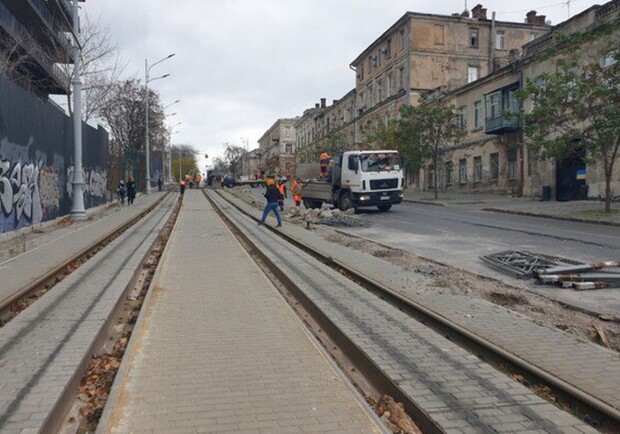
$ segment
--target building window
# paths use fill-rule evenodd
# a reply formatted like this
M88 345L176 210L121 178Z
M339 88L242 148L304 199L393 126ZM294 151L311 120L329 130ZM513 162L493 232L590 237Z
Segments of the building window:
M435 26L434 24L434 34L433 32L434 38L434 44L437 45L444 45L444 27L445 26L436 24Z
M499 91L488 96L487 103L487 118L494 119L500 116L501 104L501 95Z
M445 185L448 186L452 185L453 179L453 163L451 162L446 162L445 165Z
M529 42L530 42L536 39L539 36L535 33L530 33L529 38Z
M401 90L405 88L404 81L405 81L404 76L404 67L400 67L399 70L399 90Z
M459 183L463 184L467 182L467 170L466 159L460 159L459 162Z
M475 81L479 78L479 67L477 66L468 66L467 82L469 83Z
M477 128L482 126L482 101L476 101L474 104L474 128Z
M492 153L494 154L490 154L489 164L490 168L490 180L497 180L499 177L499 154L497 153Z
M503 31L497 31L496 34L496 47L494 48L502 50L505 49L505 32Z
M380 80L378 81L377 82L377 103L380 103L383 99L383 84L381 80Z
M364 65L362 64L360 68L360 80L363 80L365 76Z
M387 77L387 95L385 96L389 97L392 96L393 92L393 78L392 74L389 74Z
M384 52L385 54L386 59L390 59L391 57L392 39L390 38L388 38Z
M474 182L480 182L482 179L482 158L483 157L479 156L478 157L474 157Z
M292 154L293 152L293 145L289 143L285 144L285 153L288 154Z
M373 64L373 56L369 56L368 59L368 68L369 74L371 73Z
M374 66L379 67L381 66L381 50L377 50L377 54L374 57Z
M516 179L517 171L516 150L508 150L507 153L508 169L507 178L510 180L514 180Z
M398 36L398 46L399 50L400 50L404 49L405 43L405 34L404 30L400 30Z
M467 129L467 107L465 106L460 106L458 110L458 120L460 128L464 130Z
M469 46L472 48L478 48L479 46L479 30L476 28L470 28Z

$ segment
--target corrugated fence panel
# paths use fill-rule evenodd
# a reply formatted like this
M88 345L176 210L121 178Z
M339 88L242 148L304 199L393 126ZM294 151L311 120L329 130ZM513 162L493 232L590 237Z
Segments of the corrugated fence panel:
M45 101L29 93L0 76L0 233L49 220L68 214L72 203L72 180L74 164L73 121L53 104ZM83 158L84 178L86 183L84 196L86 209L106 202L107 196L108 133L101 127L97 129L83 123Z

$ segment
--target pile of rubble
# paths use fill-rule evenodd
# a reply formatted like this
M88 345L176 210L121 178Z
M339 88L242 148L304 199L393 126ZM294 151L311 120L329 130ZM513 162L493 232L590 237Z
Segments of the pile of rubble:
M362 227L369 227L370 223L355 215L355 209L350 209L344 212L337 209L333 209L331 205L323 204L320 209L310 209L293 207L288 209L286 213L289 218L293 220L301 220L308 224L319 224L331 226Z

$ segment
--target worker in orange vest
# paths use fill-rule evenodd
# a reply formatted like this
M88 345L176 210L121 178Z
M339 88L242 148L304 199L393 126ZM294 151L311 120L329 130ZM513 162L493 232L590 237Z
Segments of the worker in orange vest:
M320 174L321 178L323 178L327 177L329 164L330 162L330 157L328 153L324 152L322 153L321 153L319 158L320 166Z
M180 194L183 195L185 190L186 183L185 179L181 179L180 182Z
M292 184L291 189L292 194L293 192L293 198L295 206L299 208L301 204L302 198L303 184L300 178L299 177L295 177Z
M282 181L277 183L277 187L280 193L280 198L278 201L278 205L280 209L280 211L284 211L284 199L286 196L286 190L285 181Z

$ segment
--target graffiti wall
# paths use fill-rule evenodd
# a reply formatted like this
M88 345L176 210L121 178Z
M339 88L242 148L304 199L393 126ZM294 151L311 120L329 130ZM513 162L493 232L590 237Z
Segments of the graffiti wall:
M74 171L73 158L73 124L70 118L54 105L30 94L0 76L0 233L6 232L60 217L70 212L73 192L72 179ZM84 201L86 209L106 203L108 139L106 131L83 124L83 162L85 186L84 191Z

